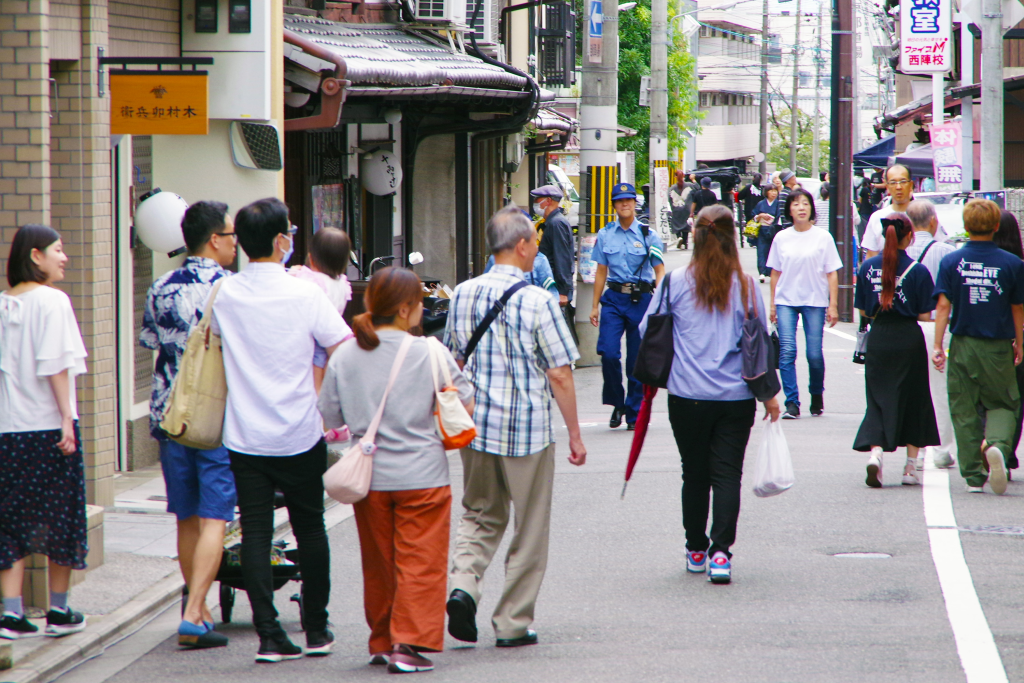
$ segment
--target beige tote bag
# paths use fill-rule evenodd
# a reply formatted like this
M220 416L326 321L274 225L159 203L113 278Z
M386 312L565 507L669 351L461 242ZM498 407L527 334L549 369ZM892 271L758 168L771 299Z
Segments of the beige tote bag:
M382 417L387 398L396 379L401 366L414 338L408 334L397 352L386 387L379 406L365 433L356 444L351 447L342 458L327 470L323 477L324 489L332 499L345 504L354 504L367 496L372 479L373 455L376 449L374 442Z
M430 336L427 340L435 391L435 405L434 414L436 430L446 450L460 449L469 445L476 437L477 433L474 422L461 400L457 389L454 385L447 361L444 346L435 338ZM445 385L441 387L438 381L439 370L443 374Z
M207 301L202 319L190 333L160 426L171 439L184 446L204 450L210 450L221 446L227 391L221 337L211 332L213 302L226 277L215 284Z

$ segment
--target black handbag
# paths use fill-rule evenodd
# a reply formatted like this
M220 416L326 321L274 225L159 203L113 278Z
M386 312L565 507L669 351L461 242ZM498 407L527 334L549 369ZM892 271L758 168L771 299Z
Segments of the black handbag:
M667 388L674 352L673 318L670 304L664 313L660 312L666 303L670 274L667 274L661 284L661 295L656 312L648 315L645 333L641 341L633 371L633 378L643 384L660 388Z
M778 339L776 334L774 340L758 317L756 306L751 306L745 297L743 304L745 316L740 343L742 362L742 377L757 400L768 401L782 389L778 374ZM754 281L750 277L748 296L755 286Z

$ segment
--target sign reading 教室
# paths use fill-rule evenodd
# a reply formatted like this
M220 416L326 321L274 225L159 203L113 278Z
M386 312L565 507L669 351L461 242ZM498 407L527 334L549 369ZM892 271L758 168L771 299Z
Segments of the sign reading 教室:
M110 78L111 106L111 134L150 135L204 135L208 133L208 83L206 74L147 73L143 74L119 74L111 73Z
M900 4L900 71L907 74L932 73L944 73L950 71L953 65L953 44L951 38L952 16L951 0L903 0Z

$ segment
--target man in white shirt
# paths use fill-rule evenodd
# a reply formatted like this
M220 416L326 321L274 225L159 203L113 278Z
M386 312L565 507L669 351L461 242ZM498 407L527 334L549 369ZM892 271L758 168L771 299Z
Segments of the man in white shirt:
M303 657L303 649L293 644L279 625L274 605L271 554L275 489L282 490L297 543L303 578L303 608L307 642L306 655L328 655L334 639L327 627L327 606L330 592L329 549L323 518L323 476L328 461L312 374L314 344L319 344L330 355L352 332L325 295L314 283L289 276L282 265L292 253L295 228L289 224L287 205L273 197L245 206L234 220L238 241L251 263L242 273L225 280L214 300L212 328L222 339L228 391L223 436L235 478L242 530L242 571L260 641L256 662L275 662Z
M883 175L883 181L891 199L891 203L872 213L864 232L862 246L866 252L866 258L870 258L881 252L884 245L884 236L882 232L881 219L886 218L895 213L905 213L910 203L913 199L913 182L910 170L902 164L894 164L886 169Z
M915 232L914 241L907 249L907 255L916 260L928 270L934 283L938 280L939 267L943 257L956 250L953 246L936 240L935 235L939 227L937 215L933 204L926 200L915 200L909 203L906 212L914 227ZM933 363L929 363L929 374L930 388L940 439L940 445L931 447L935 466L946 468L951 467L956 463L950 453L954 438L948 399L946 373L936 369ZM934 340L935 322L919 322L927 340ZM924 461L924 448L918 457L917 470L923 469ZM943 348L948 348L948 333L943 341Z

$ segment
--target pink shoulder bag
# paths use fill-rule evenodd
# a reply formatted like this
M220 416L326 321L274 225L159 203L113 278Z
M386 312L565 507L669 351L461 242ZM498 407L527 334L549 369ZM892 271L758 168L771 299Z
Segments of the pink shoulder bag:
M386 401L413 340L410 334L403 341L394 360L389 379L377 411L363 436L323 476L324 487L329 496L339 502L347 504L356 503L367 496L372 479L373 463L373 455L376 449L374 442L382 417Z

